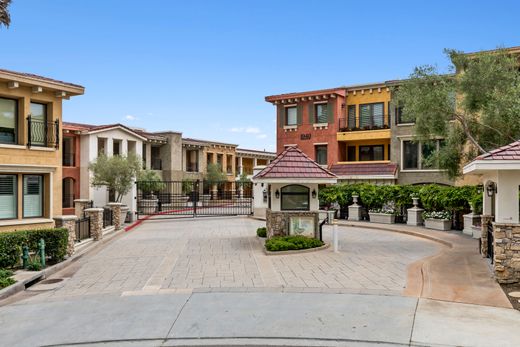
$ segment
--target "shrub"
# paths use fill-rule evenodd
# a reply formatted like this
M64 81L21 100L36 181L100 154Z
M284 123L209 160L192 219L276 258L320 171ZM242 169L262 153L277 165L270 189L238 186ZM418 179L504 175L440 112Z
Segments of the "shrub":
M0 267L5 268L11 268L19 264L21 259L23 246L27 245L30 253L37 253L39 249L38 244L40 239L44 239L45 243L45 250L46 256L53 262L59 262L65 257L66 253L68 238L68 231L64 228L55 228L53 229L46 229L19 231L0 233Z
M314 248L322 246L324 243L320 240L299 235L292 236L284 236L274 237L266 241L265 246L267 250L272 251L278 251L293 250Z
M0 269L0 289L4 288L13 284L16 282L14 279L10 278L13 274L13 272L9 270L4 269Z
M28 271L39 271L43 268L42 267L41 263L37 260L33 260L28 263L27 268Z
M264 238L267 236L267 231L266 227L261 227L259 228L258 228L256 232L257 234L257 236Z

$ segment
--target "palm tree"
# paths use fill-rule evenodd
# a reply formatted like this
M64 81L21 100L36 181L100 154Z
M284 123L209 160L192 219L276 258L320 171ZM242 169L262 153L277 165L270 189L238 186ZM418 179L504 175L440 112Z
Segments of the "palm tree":
M5 27L9 27L10 23L10 15L8 9L9 6L11 2L11 0L0 0L0 28L3 24Z

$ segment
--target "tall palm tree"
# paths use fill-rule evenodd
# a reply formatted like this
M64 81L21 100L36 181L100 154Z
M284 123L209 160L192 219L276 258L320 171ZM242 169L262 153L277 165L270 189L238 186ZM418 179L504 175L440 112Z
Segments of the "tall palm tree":
M11 0L0 0L0 28L3 24L5 27L9 27L10 23L10 15L8 9L9 6L11 2Z

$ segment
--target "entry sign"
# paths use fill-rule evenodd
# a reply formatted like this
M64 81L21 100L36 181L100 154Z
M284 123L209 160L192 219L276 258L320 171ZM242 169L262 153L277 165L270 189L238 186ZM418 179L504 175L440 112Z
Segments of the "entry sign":
M289 222L289 235L301 235L309 237L315 237L315 218L312 216L291 216Z
M309 133L305 134L301 134L300 137L301 140L310 140L311 138L311 134Z

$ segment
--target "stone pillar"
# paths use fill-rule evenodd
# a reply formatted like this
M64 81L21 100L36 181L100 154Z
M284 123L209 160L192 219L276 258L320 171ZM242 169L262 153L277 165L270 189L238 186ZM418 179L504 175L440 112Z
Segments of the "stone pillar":
M87 208L89 209L85 209L86 216L90 218L90 229L91 235L94 241L97 241L102 239L103 235L102 231L103 229L103 208Z
M64 228L68 230L67 256L71 256L75 250L76 232L76 225L75 223L78 217L74 215L64 215L60 216L54 216L55 223L56 227L60 228Z
M107 205L112 211L112 223L115 229L115 230L119 230L124 222L124 221L121 220L121 214L122 203L118 203L112 202L107 204Z
M240 177L243 173L243 157L239 156L238 159L239 171L239 175Z
M516 283L520 282L520 224L505 224L493 223L494 229L493 233L494 237L494 253L493 266L495 277L499 283Z
M423 221L422 214L425 210L419 207L418 208L419 199L417 198L412 198L413 202L413 207L409 209L407 209L407 225L417 226L422 225L423 225Z
M90 200L86 199L75 199L74 202L75 211L75 215L79 218L83 218L83 212L84 210L90 202Z
M362 218L362 205L361 207L358 203L357 205L358 200L358 196L354 194L353 199L353 204L349 206L348 207L348 211L349 215L348 216L348 220L355 221L360 221Z
M476 221L480 220L480 215L474 214L473 207L471 211L469 214L467 214L463 215L464 225L463 233L467 235L474 236L473 233L473 225L474 227Z
M487 236L488 224L493 221L493 216L489 215L481 215L481 250L480 250L483 257L488 257L487 240Z

